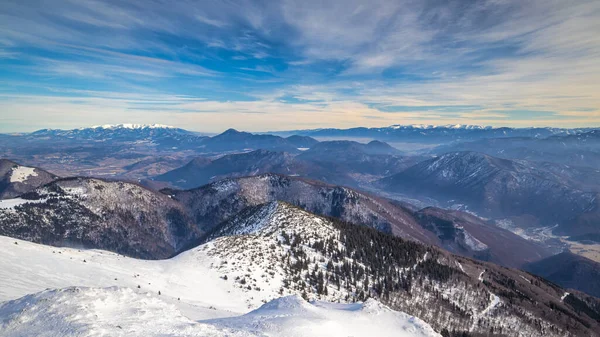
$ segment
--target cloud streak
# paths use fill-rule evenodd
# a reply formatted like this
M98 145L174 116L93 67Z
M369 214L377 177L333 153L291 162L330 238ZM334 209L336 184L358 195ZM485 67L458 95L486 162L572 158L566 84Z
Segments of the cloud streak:
M32 130L39 125L27 124L27 117L47 125L82 126L76 121L113 122L156 122L179 125L203 131L218 131L231 126L251 130L320 126L312 122L316 115L323 126L342 127L404 123L476 123L496 125L544 125L563 126L600 125L600 2L587 0L565 1L467 0L397 0L267 1L234 0L226 1L107 1L91 0L54 2L50 9L46 2L6 0L0 4L0 94L4 95L0 110L4 131ZM152 97L170 97L168 102L155 105Z

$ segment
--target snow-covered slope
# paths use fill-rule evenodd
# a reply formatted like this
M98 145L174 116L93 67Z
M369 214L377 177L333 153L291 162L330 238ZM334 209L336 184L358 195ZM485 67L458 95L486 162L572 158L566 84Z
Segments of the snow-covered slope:
M221 260L207 255L203 250L189 251L169 260L151 261L134 259L103 251L50 247L0 236L0 302L6 301L0 308L0 336L93 336L100 335L123 336L348 336L348 331L354 331L353 336L369 336L376 331L378 336L437 336L425 323L407 314L392 311L374 300L362 304L336 305L320 302L310 304L293 296L274 300L260 307L267 299L266 295L255 291L245 291L222 279L218 268ZM72 285L109 288L73 288L43 291L47 288L64 288ZM242 316L251 309L255 310Z
M328 302L316 301L309 303L297 295L283 297L272 301L243 316L205 321L220 326L271 336L287 336L291 337L312 336L316 337L343 336L394 336L398 337L421 336L440 336L429 325L417 318L401 312L394 311L371 298L363 303L347 304L336 304Z
M433 248L387 235L372 229L326 219L281 202L274 202L246 209L214 230L212 240L170 259L154 261L138 260L103 251L48 247L0 236L0 300L9 300L49 288L62 288L70 286L107 287L115 286L130 288L136 293L149 293L163 301L174 305L187 317L218 328L241 329L248 335L279 336L281 331L311 336L325 327L353 326L350 322L361 322L361 317L341 315L358 307L344 306L338 315L320 314L320 310L294 304L301 315L295 318L279 311L268 311L275 307L285 309L287 301L264 307L261 314L245 316L242 321L214 319L241 315L283 296L300 295L306 299L350 304L366 301L368 311L374 299L392 308L423 319L439 332L445 328L474 333L487 333L492 329L513 336L549 336L592 335L597 323L561 300L565 290L525 273L450 255ZM172 321L187 324L175 314L164 311L165 317L175 317ZM131 309L140 318L151 309ZM373 330L388 323L367 317L374 322ZM131 296L129 303L143 303ZM126 323L127 309L120 312ZM314 305L331 309L331 304ZM100 305L100 311L113 310ZM174 329L171 336L182 332ZM387 316L378 312L377 317Z
M7 337L12 336L188 336L238 336L242 337L261 336L341 336L368 336L429 337L439 336L426 323L403 313L395 312L373 300L363 304L345 305L335 305L320 302L311 304L296 296L285 297L272 301L245 315L221 319L194 322L180 313L175 306L166 303L157 296L139 293L127 288L92 288L70 287L64 289L44 291L7 302L0 306L0 335Z
M563 329L543 317L553 310L548 307L514 302L514 297L532 298L543 303L560 302L561 290L537 280L529 281L530 275L443 254L436 250L389 236L365 227L350 225L318 217L285 203L274 202L267 204L248 208L216 229L212 235L217 238L198 248L222 261L217 269L225 279L242 290L264 294L268 297L296 293L306 298L343 303L375 298L394 308L422 318L439 331L444 328L473 333L487 333L491 328L515 336L545 336L565 333ZM539 310L547 313L539 316Z

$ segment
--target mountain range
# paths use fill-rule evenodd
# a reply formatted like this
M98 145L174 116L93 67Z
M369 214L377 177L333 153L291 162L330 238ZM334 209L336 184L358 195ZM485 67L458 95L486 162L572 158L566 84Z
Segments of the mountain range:
M163 182L173 187L184 188L191 188L198 187L207 183L229 177L236 177L270 173L276 173L294 176L300 176L319 180L338 185L344 185L358 187L371 181L400 171L417 162L420 157L410 156L401 156L399 151L385 143L374 141L366 144L350 141L328 141L318 143L298 155L293 153L267 150L257 150L249 152L229 154L214 159L204 156L195 158L185 165L181 167L151 178L155 182Z
M574 135L595 130L591 128L567 129L542 127L522 128L498 127L490 127L475 125L462 125L394 125L386 127L376 127L372 128L360 127L345 129L337 129L331 128L325 129L299 130L280 132L272 132L273 134L286 135L294 134L320 138L365 138L391 142L391 141L406 142L433 143L461 141L470 141L482 139L495 138L528 137L526 138L545 138L553 136Z
M298 177L272 174L225 179L199 188L187 190L166 189L159 193L132 183L88 178L76 178L58 179L23 194L20 198L1 201L0 220L4 225L3 234L54 245L72 243L97 248L110 249L133 256L156 258L170 256L200 239L202 233L211 231L214 227L247 207L278 200L285 201L321 215L338 218L352 223L363 224L397 236L423 243L436 245L458 254L515 267L547 257L551 252L539 244L525 240L512 233L466 213L430 207L421 210L413 205L388 199L353 189ZM260 150L244 154L226 156L214 161L197 159L182 169L192 167L188 176L207 179L209 175L223 172L223 167L230 167L232 157L247 157L244 164L261 162L255 159L267 155L263 163L277 165L276 158L287 158L286 154ZM139 247L137 243L145 235L162 238L161 247ZM38 224L35 233L23 233L26 226L32 223ZM232 170L232 175L258 172L238 171ZM207 174L199 175L199 167L204 167ZM146 222L155 228L146 228L141 225ZM111 224L117 224L119 228L109 228ZM496 240L502 236L501 246ZM110 235L104 231L114 231Z
M337 324L354 316L358 324L346 332L368 328L382 335L393 332L378 330L376 321L413 336L562 336L595 335L600 328L598 268L600 205L600 174L596 161L600 146L597 129L497 128L470 126L393 126L385 128L327 129L271 134L254 134L231 129L211 137L169 126L121 124L71 130L41 130L30 134L0 135L0 150L7 159L0 162L0 301L14 300L0 304L0 335L33 334L14 323L29 317L35 324L47 320L70 334L92 334L100 328L118 335L135 335L145 331L189 331L189 335L242 336L280 335L298 326L302 337L317 324ZM147 312L148 328L139 324L134 312ZM106 306L84 300L96 296L102 297ZM77 318L69 313L82 311L87 317ZM60 308L51 316L44 316L52 308ZM124 308L119 316L114 305Z
M393 235L427 244L436 245L462 255L474 257L515 267L549 256L550 252L538 244L527 241L508 231L486 223L479 219L464 213L439 209L427 209L420 211L415 211L408 205L348 188L300 178L273 174L222 180L199 188L188 190L162 190L184 205L198 225L205 231L210 232L215 224L225 221L230 217L248 207L274 201L284 201L320 215L334 217L351 223L362 224ZM500 246L496 240L498 236L504 238Z
M546 171L524 162L506 160L475 152L454 152L424 161L397 174L378 181L379 186L388 191L419 195L424 195L445 201L450 199L454 203L468 204L470 209L484 216L500 218L504 217L527 218L530 227L539 227L559 225L558 231L567 235L581 234L596 230L585 224L580 218L595 219L597 215L597 193L582 191L568 185L564 181Z
M42 263L51 264L56 269L33 268L28 276L37 278L37 282L68 283L59 271L68 267L72 278L82 277L84 284L99 286L122 286L158 294L158 299L145 295L154 307L162 307L161 302L170 300L185 309L186 300L196 304L196 315L206 316L198 312L199 308L213 302L215 311L247 304L250 310L281 296L295 294L311 301L350 303L357 301L370 306L380 302L394 310L399 310L422 319L438 332L454 331L469 335L494 333L515 336L532 336L595 335L597 330L598 301L576 293L568 293L553 284L524 272L449 254L436 248L401 239L364 226L359 226L318 216L286 203L271 202L246 208L214 228L202 244L171 259L159 261L141 261L99 251L38 247L22 241L1 247L12 250L12 254L3 254L0 261L5 261L9 269L0 269L3 276L10 271L13 279L26 275L25 270ZM21 316L24 303L44 304L40 297L62 309L70 297L56 297L51 293L42 293L5 304L0 311L4 321L13 322ZM296 307L301 301L280 300L264 305L261 310L269 308L274 315L285 308ZM92 298L107 298L115 290L61 290ZM109 297L125 308L140 302L134 291L124 290L127 296ZM108 308L88 306L89 314L106 313ZM32 323L39 322L38 311L30 310ZM7 324L0 328L11 329L24 325ZM2 276L3 289L13 292L13 286L6 287ZM123 321L123 328L129 329L132 323ZM69 327L82 326L64 322ZM120 303L119 298L129 299ZM212 320L203 323L218 323Z
M224 154L246 152L259 149L297 153L315 144L317 141L309 137L300 136L284 138L270 135L256 135L231 129L219 135L211 137L173 127L157 125L120 124L68 130L46 129L24 134L0 135L0 152L2 156L29 166L43 167L60 176L84 175L105 178L133 179L138 180L149 178L177 168L199 156L218 157Z
M439 154L460 151L475 151L507 159L519 159L531 161L556 163L576 167L590 167L596 170L600 169L600 134L598 129L584 129L559 133L546 137L501 137L497 138L491 137L474 141L469 141L443 144L433 149L432 153Z

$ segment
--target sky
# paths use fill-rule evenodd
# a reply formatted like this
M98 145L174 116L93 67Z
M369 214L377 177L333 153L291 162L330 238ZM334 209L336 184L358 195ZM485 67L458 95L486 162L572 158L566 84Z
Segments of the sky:
M81 0L1 0L0 5L0 132L22 132L45 128L74 128L102 124L133 123L160 123L198 131L217 132L230 128L251 131L306 129L329 127L383 126L395 124L473 124L497 126L543 126L566 127L600 126L600 0L363 0L279 0L254 1L246 0L161 1L147 0L111 1Z

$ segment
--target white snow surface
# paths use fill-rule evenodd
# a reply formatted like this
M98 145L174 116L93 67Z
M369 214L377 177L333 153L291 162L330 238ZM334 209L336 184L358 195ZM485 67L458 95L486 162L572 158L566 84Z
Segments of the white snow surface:
M70 287L64 289L48 290L7 302L0 306L0 335L5 336L245 336L369 336L374 333L378 336L438 336L427 324L403 313L395 312L373 300L360 304L333 305L326 303L309 303L297 296L289 296L272 301L245 315L223 319L193 321L184 316L172 305L166 303L153 295L136 293L132 289L115 287L98 288Z
M0 236L0 301L8 301L0 304L0 336L247 336L439 336L423 321L404 313L393 311L373 299L361 304L335 304L317 301L310 304L296 296L288 296L274 299L267 296L274 291L265 291L265 298L259 298L263 292L247 292L220 278L220 274L214 269L221 261L209 255L204 247L183 253L171 259L154 261L133 259L106 251L51 247ZM65 288L51 290L45 288Z
M465 244L475 251L482 251L488 249L488 246L470 234L469 232L465 231L464 234L464 240Z
M19 205L29 203L39 203L47 201L45 200L47 199L34 200L30 200L19 198L15 198L11 199L4 199L0 200L0 209L11 209Z
M10 182L12 183L19 182L21 183L26 181L29 177L34 176L34 177L38 175L36 171L35 173L35 168L31 167L21 166L17 166L12 169L12 171L10 177Z
M136 124L127 123L123 124L113 124L97 125L90 127L93 129L99 128L104 129L143 129L145 128L154 129L160 128L171 129L176 127L160 124Z

